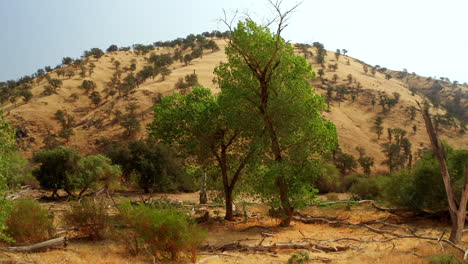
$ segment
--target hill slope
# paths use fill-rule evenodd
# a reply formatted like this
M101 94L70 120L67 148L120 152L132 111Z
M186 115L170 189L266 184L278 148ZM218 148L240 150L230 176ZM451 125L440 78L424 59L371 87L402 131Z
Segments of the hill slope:
M136 64L135 74L146 65L152 65L147 60L152 52L142 55L132 51L116 51L107 53L99 59L88 57L88 61L95 64L94 73L83 78L77 74L70 78L57 76L57 69L48 73L48 77L62 80L63 84L56 94L46 96L42 94L48 83L47 78L36 78L32 83L32 99L25 103L7 103L3 105L8 120L21 131L21 149L28 156L44 147L44 139L46 135L57 136L61 128L60 122L53 118L57 110L62 110L74 118L73 129L75 134L67 141L59 138L65 145L73 146L85 154L97 152L103 141L115 142L128 139L124 134L124 128L120 125L119 116L128 112L126 106L134 102L138 107L136 114L142 125L142 129L132 138L142 138L146 136L145 125L152 120L152 110L155 98L174 92L177 81L187 75L196 72L199 83L216 91L216 86L212 83L214 67L220 62L226 60L224 49L226 42L221 39L216 39L220 51L205 50L202 58L193 59L188 65L181 62L175 62L168 67L173 71L163 81L159 75L153 79L148 79L127 95L106 96L108 84L115 70L114 61L119 60L121 68L129 67L132 63ZM332 92L333 99L330 103L330 111L323 114L337 125L341 149L345 152L357 156L356 146L360 146L376 159L376 168L383 169L381 163L384 159L381 145L386 139L386 132L378 141L376 133L372 130L374 119L378 114L383 117L384 128L404 128L412 144L413 153L424 147L428 147L429 140L426 134L422 117L418 112L412 121L409 110L416 105L416 101L423 101L425 96L416 89L409 90L409 84L414 78L408 79L388 78L389 73L394 77L396 72L386 71L376 72L374 77L371 73L364 73L363 69L364 63L348 56L341 56L337 59L334 52L328 51L323 65L337 65L337 70L327 66L322 77L311 80L318 93L327 94L326 88L330 86L341 86L345 91L340 97L336 91ZM442 138L457 148L468 148L468 140L459 131L460 124L456 122L450 125L440 128ZM90 98L80 86L84 79L96 82L95 90L101 94L103 100L96 106L92 105ZM399 94L398 103L384 114L377 98L384 93L391 97L395 92ZM174 48L156 48L156 54L174 53ZM316 72L322 67L315 63L314 56L308 59ZM79 69L72 65L64 65L62 69L74 69L76 73ZM446 111L438 108L437 112L441 117ZM315 48L307 47L308 51L316 52ZM466 87L460 87L462 93L466 93ZM297 49L298 54L302 54L301 50Z

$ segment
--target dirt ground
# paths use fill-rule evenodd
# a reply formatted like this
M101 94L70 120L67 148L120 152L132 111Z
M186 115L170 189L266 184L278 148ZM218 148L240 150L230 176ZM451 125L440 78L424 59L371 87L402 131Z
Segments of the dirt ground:
M311 258L319 260L310 263L399 263L429 263L428 257L445 253L452 253L461 258L460 253L446 244L440 244L436 241L407 238L390 240L386 242L373 242L392 237L386 234L378 234L367 229L358 227L336 226L328 224L307 224L294 220L289 228L279 228L277 219L268 216L268 206L258 203L247 204L248 221L242 216L236 217L235 221L222 221L214 219L202 224L208 231L208 236L204 244L216 247L236 242L245 245L269 245L277 243L323 243L333 247L346 246L350 249L338 252L326 252L316 249L307 251ZM22 263L106 263L111 264L130 263L134 264L145 263L155 263L151 257L145 254L133 256L126 252L125 247L109 239L97 242L81 239L71 239L66 248L58 248L39 253L25 254L0 253L0 263L15 263L1 260L16 260ZM342 204L326 206L311 206L300 212L314 216L334 217L353 223L381 219L386 217L394 223L415 230L417 234L434 237L439 237L446 230L444 237L448 237L449 225L433 220L395 217L386 212L379 211L369 205L354 205ZM238 252L234 251L218 252L201 251L197 259L197 264L246 263L264 264L271 263L286 263L293 253L307 250L275 249L269 252ZM198 193L181 194L154 194L153 199L166 199L177 202L183 201L188 210L193 212L198 198ZM69 208L69 202L43 202L43 206L51 211L56 219L60 219L60 215ZM115 194L117 202L127 199L138 201L149 197L135 191ZM213 204L207 207L213 217L222 216L224 208ZM24 190L21 198L39 198L45 192ZM381 225L372 225L376 228L399 232L399 228ZM339 194L338 199L346 199L346 195ZM346 240L332 241L340 238L347 238ZM187 260L176 263L191 263ZM60 220L55 224L60 228ZM467 247L466 243L462 243L461 247ZM320 200L327 200L323 195ZM266 232L268 236L261 235Z

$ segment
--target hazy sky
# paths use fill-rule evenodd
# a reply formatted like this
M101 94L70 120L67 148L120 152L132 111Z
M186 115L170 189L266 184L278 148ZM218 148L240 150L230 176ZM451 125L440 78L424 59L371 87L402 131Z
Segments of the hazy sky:
M149 44L159 40L167 40L216 29L222 31L227 29L217 20L223 16L222 10L232 11L236 9L242 12L248 10L252 17L261 19L271 17L272 11L265 0L256 1L250 0L112 0L0 0L0 81L18 78L26 74L31 74L39 68L49 65L54 66L61 62L62 57L68 56L76 58L81 56L84 51L96 46L104 50L111 44L126 46L137 43ZM348 50L348 54L371 64L398 70L406 68L411 72L426 76L441 76L462 82L468 82L468 33L468 0L462 0L315 0L304 0L302 4L292 16L289 25L284 33L284 37L293 42L310 43L317 41L324 43L327 49L334 50L344 48ZM295 4L297 0L283 0L285 10Z

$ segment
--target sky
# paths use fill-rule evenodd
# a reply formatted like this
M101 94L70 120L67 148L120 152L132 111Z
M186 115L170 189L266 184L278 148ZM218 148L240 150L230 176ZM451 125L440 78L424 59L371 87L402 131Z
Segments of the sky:
M149 44L159 40L164 41L212 30L226 31L226 27L219 22L224 10L231 16L236 9L242 14L246 13L260 23L272 17L274 13L266 0L132 0L0 0L0 82L34 73L39 68L60 64L63 57L79 58L84 51L94 47L105 49L112 44L127 46L138 43ZM349 55L372 65L378 65L396 70L406 69L424 76L446 77L461 82L468 82L468 46L467 21L468 1L459 0L304 0L291 17L282 37L294 43L310 43L320 41L328 50L347 49ZM282 6L285 10L297 4L297 0L283 0Z

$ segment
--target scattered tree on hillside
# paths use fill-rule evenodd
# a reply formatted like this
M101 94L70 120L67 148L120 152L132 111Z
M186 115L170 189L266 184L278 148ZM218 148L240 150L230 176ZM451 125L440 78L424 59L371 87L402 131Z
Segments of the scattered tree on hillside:
M342 49L342 53L346 56L346 54L349 52L345 49Z
M117 46L113 44L114 45L110 45L107 49L106 52L113 52L118 51L118 47Z
M102 100L100 93L96 91L93 91L90 95L89 97L93 105L94 103L95 107L98 107Z
M71 79L75 74L74 70L72 69L67 69L65 75L69 78L67 79Z
M336 60L338 61L341 54L341 50L339 49L337 49L335 53Z
M364 148L360 147L356 147L357 152L358 150L359 156L358 161L364 172L367 176L370 176L371 172L371 168L373 167L374 163L374 158L366 155L366 152Z
M73 59L70 57L64 57L62 60L62 64L65 65L69 65L73 63Z
M84 51L83 56L81 57L86 58L91 56L93 57L97 59L98 59L104 55L104 53L101 49L97 48L92 48L92 49L88 51Z
M353 80L353 76L350 74L348 74L347 77L348 84L351 84Z
M377 116L374 120L374 124L373 128L377 135L377 138L380 139L380 137L383 133L383 125L382 127L383 122L383 118L379 116Z
M411 154L411 144L406 136L406 131L398 128L394 129L389 128L387 129L388 135L388 142L383 145L383 151L386 159L381 163L388 166L390 172L391 172L398 168L402 168L408 162L410 166L412 157Z
M130 137L134 136L135 134L141 130L141 126L139 121L137 118L136 110L140 107L138 105L134 103L130 103L130 104L126 106L127 113L123 118L121 125L125 130L125 136Z
M84 90L87 95L89 92L94 90L95 88L96 90L96 85L93 80L83 80L82 84L81 84L80 88Z
M367 74L369 69L367 68L369 68L365 63L363 66L363 70L365 74Z
M160 70L161 78L162 76L162 81L164 81L166 77L170 75L172 72L169 68L165 67L162 67Z
M338 148L335 154L335 156L334 161L335 165L339 170L342 175L346 175L352 172L356 169L358 165L355 158L351 155L343 152Z

